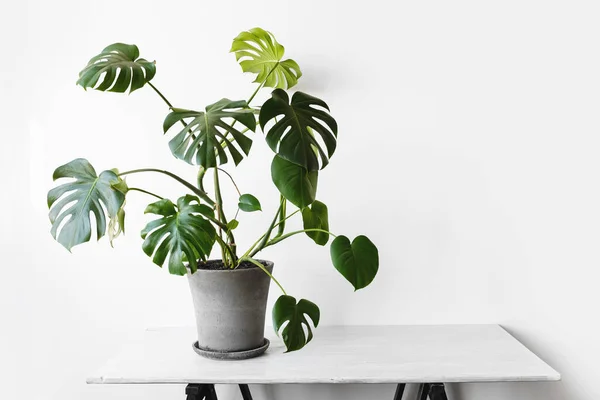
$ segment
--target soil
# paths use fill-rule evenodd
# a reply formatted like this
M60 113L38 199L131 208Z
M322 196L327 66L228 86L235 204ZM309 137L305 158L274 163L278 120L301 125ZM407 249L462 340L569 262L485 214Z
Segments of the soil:
M209 260L205 262L199 260L197 268L204 270L231 270L231 268L225 267L222 260ZM243 261L236 269L244 269L259 268L254 264L247 261ZM263 260L256 260L266 267L267 263Z

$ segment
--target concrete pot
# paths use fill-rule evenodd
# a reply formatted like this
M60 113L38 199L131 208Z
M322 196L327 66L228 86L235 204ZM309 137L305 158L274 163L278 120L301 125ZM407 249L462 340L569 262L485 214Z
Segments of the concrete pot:
M220 269L214 268L221 264L221 260L211 260L192 274L188 273L188 280L194 304L198 338L197 348L206 352L213 353L212 358L240 358L235 356L227 357L227 353L238 354L244 359L255 354L247 350L258 349L265 346L264 334L266 307L270 282L269 276L259 268L255 266L234 269ZM268 261L260 261L270 273L275 265ZM213 354L220 354L220 357Z

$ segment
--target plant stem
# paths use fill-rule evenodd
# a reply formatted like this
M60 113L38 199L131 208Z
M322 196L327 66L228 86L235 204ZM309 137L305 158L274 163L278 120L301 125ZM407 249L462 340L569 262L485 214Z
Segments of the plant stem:
M281 209L279 216L278 231L275 237L275 238L279 237L283 235L285 229L286 211L286 207L287 201L283 195L280 195Z
M259 262L250 257L245 257L247 258L241 258L240 261L248 261L262 269L278 286L285 296L287 294L283 287L273 275Z
M266 81L266 78L264 82L260 84L247 101L248 106L249 105L251 101L252 101L259 91L264 85L264 84ZM274 69L272 70L271 70L267 76L268 77Z
M225 170L221 168L218 168L218 170L224 173L228 176L236 190L239 196L241 196L241 193L236 183L231 175Z
M264 234L259 238L255 242L246 252L242 257L243 258L248 256L254 249L265 236L267 234ZM286 216L284 220L280 220L277 224L275 224L274 228L277 227L296 214L302 210L298 209L292 213L287 216ZM251 254L255 255L256 253L261 250L257 250L257 251Z
M136 191L144 193L155 197L161 200L165 199L164 198L158 195L146 190L139 188L134 187L130 187L129 186L128 191Z
M168 171L158 169L150 168L144 168L140 169L131 170L119 173L118 176L122 176L135 173L148 172L155 172L163 174L168 176L176 180L185 186L212 206L216 203L203 191L197 188L193 185L176 175Z
M163 94L151 83L149 81L148 84L163 100L168 106L170 109L174 108L173 106Z
M223 202L220 188L220 184L218 175L219 169L215 167L214 172L214 184L217 214L219 220L223 225L227 226L227 219L224 213L223 206ZM226 230L227 239L228 241L227 245L230 248L232 256L231 264L232 266L236 262L235 241L233 234L230 230ZM229 264L228 260L224 259L224 260L228 266ZM222 235L222 231L220 229L219 234Z
M250 103L254 98L260 89L263 88L268 79L272 73L277 67L279 64L279 62L277 62L277 64L271 69L267 75L264 80L258 87L250 97L247 101L248 106Z
M263 248L273 245L285 239L300 233L309 232L320 232L325 233L334 237L338 236L326 230L315 228L311 228L309 229L305 229L292 232L273 239L268 242Z

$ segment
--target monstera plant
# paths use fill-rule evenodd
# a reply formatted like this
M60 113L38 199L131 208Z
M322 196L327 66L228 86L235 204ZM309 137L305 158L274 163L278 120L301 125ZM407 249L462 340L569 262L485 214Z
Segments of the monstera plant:
M132 192L141 192L154 198L144 211L155 216L141 231L142 249L158 266L167 266L170 273L177 275L193 274L207 262L216 244L223 268L234 270L247 263L264 271L284 292L275 303L272 316L275 330L281 334L288 351L299 350L314 337L309 319L316 328L320 319L319 307L305 299L297 300L285 292L282 286L255 256L267 247L278 244L295 235L303 234L320 246L330 243L331 264L358 290L370 284L378 271L378 249L365 235L353 239L330 232L327 205L317 199L318 178L336 151L338 126L327 104L321 99L299 91L290 92L302 75L297 62L284 58L284 48L271 33L257 27L239 34L233 41L231 49L244 72L255 74L256 89L247 100L220 99L199 111L174 107L152 82L156 72L156 64L140 57L138 46L120 43L112 44L93 57L79 75L77 84L86 89L122 93L150 87L169 107L162 129L174 157L199 169L194 184L164 169L146 168L124 171L109 169L98 173L86 159L79 158L57 168L52 177L62 183L48 192L49 215L54 238L68 250L95 237L99 239L108 234L111 242L124 230L126 197ZM233 235L244 222L238 213L262 211L260 202L254 195L238 191L238 210L231 220L224 210L221 192L221 179L231 180L239 188L224 166L239 165L250 152L260 130L274 155L271 165L271 178L280 194L279 204L264 234L242 252ZM139 173L156 173L165 175L182 184L185 191L179 199L173 201L141 188L129 186L124 177ZM257 93L263 88L272 88L271 97L260 106L251 104ZM286 222L293 217L301 217L303 229L286 232ZM212 173L214 191L205 190L203 178Z

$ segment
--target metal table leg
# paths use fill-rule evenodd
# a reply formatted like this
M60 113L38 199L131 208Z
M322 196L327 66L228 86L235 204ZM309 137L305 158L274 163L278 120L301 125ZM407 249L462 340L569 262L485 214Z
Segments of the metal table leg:
M185 392L187 396L185 400L218 400L215 389L213 384L187 384Z
M247 384L239 384L239 386L242 396L243 400L253 400L252 397L249 387Z
M394 400L402 400L406 384L402 383L403 384L398 384L396 390L394 398Z
M431 388L429 396L431 400L448 400L446 393L444 384L442 383L433 383L435 384L431 384Z
M204 400L207 392L207 385L205 384L188 384L186 387L185 392L187 396L186 395L186 400Z
M416 397L417 400L448 400L445 390L445 387L443 383L426 383L422 384L419 384ZM406 384L398 384L394 398L394 400L402 400L405 389Z

